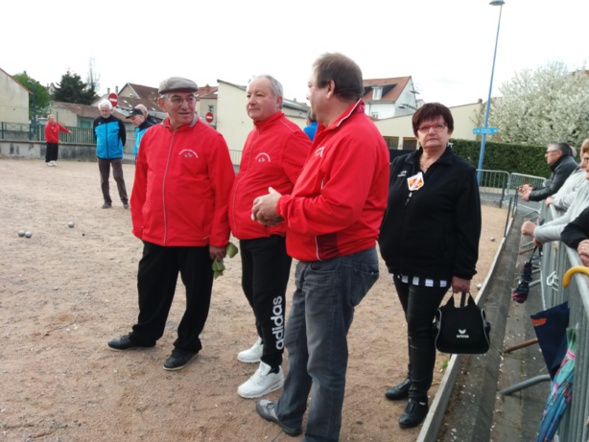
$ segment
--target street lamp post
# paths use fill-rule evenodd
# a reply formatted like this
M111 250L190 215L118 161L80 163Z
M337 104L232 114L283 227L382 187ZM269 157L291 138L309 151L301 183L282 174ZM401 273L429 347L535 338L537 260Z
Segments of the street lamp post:
M36 83L30 80L27 82L33 86L33 107L32 122L33 130L36 137Z
M498 41L501 21L502 7L505 3L504 0L492 0L489 4L493 6L500 6L499 18L498 21L495 45L491 73L488 96L484 121L484 127L482 135L478 166L478 174L477 178L479 185L481 180L481 171L482 171L485 148L488 124L491 100L496 56L497 52Z

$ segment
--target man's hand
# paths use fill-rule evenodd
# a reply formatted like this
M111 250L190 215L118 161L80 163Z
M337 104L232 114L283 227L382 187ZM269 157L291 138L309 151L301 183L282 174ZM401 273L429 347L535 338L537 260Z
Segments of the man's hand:
M527 192L521 194L521 198L522 200L527 202L528 200L529 202L529 199L531 191L527 191Z
M224 260L223 259L226 255L226 247L217 247L210 245L209 247L210 257L212 260L216 259L220 261Z
M535 228L537 227L536 224L530 221L526 221L522 224L521 231L522 235L527 236L533 237L534 236Z
M551 205L554 200L555 199L551 196L547 198L546 198L545 202L545 206L548 207Z
M578 253L580 258L583 265L589 267L589 238L588 240L584 240L580 242L577 248Z
M282 195L276 191L271 187L268 188L269 194L256 198L253 203L251 219L256 220L262 224L270 226L279 224L284 219L278 215L276 210L277 202Z
M464 279L454 276L452 279L452 289L453 293L471 292L470 291L470 287L471 281L466 279Z

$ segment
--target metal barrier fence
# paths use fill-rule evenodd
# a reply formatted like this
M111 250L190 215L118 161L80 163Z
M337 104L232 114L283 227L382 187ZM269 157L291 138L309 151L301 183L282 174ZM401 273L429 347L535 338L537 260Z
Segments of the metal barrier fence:
M559 242L552 242L544 245L541 267L541 283L544 308L547 309L568 301L570 312L569 326L576 327L576 351L575 370L572 400L560 425L558 433L559 439L565 441L589 441L589 429L587 425L587 421L589 414L589 378L587 374L589 369L589 279L587 275L580 273L575 274L567 288L563 287L563 276L572 267L582 265L576 251ZM560 215L553 209L542 209L541 215L545 220L550 221Z
M484 170L478 169L477 171L480 176L479 187L479 192L482 198L488 199L496 202L500 208L501 208L507 199L509 199L509 191L510 175L507 171L489 170Z
M528 184L534 187L542 187L542 186L546 179L541 177L516 173L510 173L510 183L509 187L511 194L515 196L515 200L518 201L518 209L522 210L522 209L526 210L531 214L532 212L539 215L544 207L544 201L540 201L536 202L532 201L523 201L517 197L517 190L520 185Z

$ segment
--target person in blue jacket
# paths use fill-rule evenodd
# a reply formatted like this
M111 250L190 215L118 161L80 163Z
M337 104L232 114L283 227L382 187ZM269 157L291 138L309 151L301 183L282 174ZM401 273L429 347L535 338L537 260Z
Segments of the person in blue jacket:
M145 117L141 109L135 106L127 118L130 119L132 123L135 127L135 143L133 153L136 160L139 149L141 139L148 128L154 125L151 120Z
M317 122L316 118L310 110L307 115L307 125L303 130L307 135L311 141L313 141L317 128L318 123Z
M122 167L123 149L126 142L126 133L124 123L119 119L112 115L112 105L108 100L104 99L99 102L98 106L101 116L96 118L93 123L93 130L96 143L96 151L101 179L101 188L104 200L103 209L107 209L112 207L112 200L110 196L109 183L110 167L112 166L113 172L113 176L116 182L120 198L124 208L129 209L127 192Z

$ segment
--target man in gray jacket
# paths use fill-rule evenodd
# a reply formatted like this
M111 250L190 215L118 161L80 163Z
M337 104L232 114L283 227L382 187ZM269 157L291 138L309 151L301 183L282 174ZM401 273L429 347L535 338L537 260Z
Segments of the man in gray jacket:
M578 166L572 155L572 149L567 143L561 142L556 143L551 143L548 147L545 154L547 163L551 167L552 173L549 179L545 181L542 187L533 187L527 184L520 186L518 190L523 201L541 201L554 194L559 190L569 176Z

